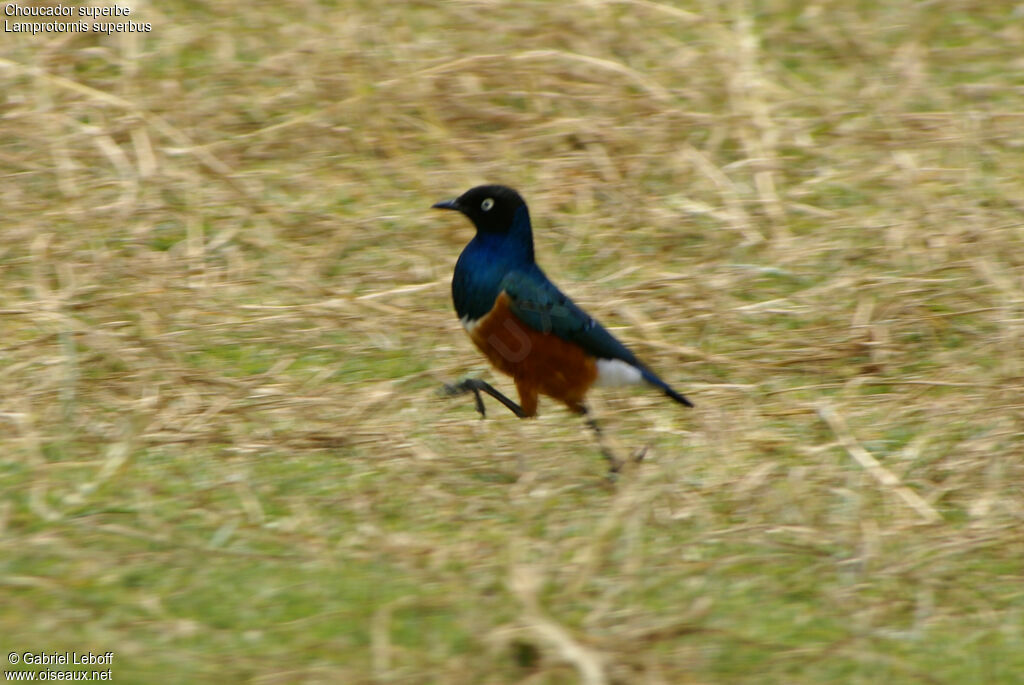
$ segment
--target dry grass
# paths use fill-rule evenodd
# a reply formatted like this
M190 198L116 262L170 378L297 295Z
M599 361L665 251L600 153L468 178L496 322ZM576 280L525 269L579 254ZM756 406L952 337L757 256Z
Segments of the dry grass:
M1024 670L1024 226L1023 27L1010 3L666 2L596 0L564 3L168 3L135 7L155 29L141 36L5 36L2 58L0 281L0 589L0 632L9 651L114 651L117 682L385 683L1012 683ZM437 384L484 368L451 313L447 278L471 227L428 206L485 179L517 185L531 203L541 261L554 278L699 405L689 413L648 393L603 392L599 410L622 445L650 445L650 459L611 488L603 482L603 463L580 423L549 402L531 423L497 411L478 422L470 402L439 399Z

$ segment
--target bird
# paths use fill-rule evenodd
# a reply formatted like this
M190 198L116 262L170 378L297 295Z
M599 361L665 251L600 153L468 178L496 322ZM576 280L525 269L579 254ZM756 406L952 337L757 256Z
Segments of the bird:
M452 296L456 314L474 344L497 370L512 377L519 397L518 404L482 379L470 378L443 387L449 396L472 392L481 417L487 416L480 392L493 397L520 418L536 417L540 394L564 404L572 413L584 416L601 440L601 428L591 416L585 400L588 391L595 385L648 385L683 406L692 407L691 401L671 387L635 356L627 347L553 284L536 262L531 222L527 204L516 190L502 185L482 185L471 188L456 198L433 203L432 208L458 211L470 220L477 231L458 257L452 280ZM615 472L622 464L601 445Z

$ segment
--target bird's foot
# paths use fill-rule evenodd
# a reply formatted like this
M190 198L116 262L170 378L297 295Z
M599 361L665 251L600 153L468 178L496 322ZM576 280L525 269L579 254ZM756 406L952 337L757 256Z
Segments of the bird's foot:
M609 483L613 483L617 482L620 474L641 463L647 454L648 446L635 449L627 460L623 460L615 456L613 452L606 447L602 446L601 449L602 455L609 463L609 469L607 476Z
M452 384L443 384L442 393L448 396L456 396L470 392L474 393L476 409L483 419L487 416L482 398L481 392L486 393L498 401L520 418L524 418L528 416L522 407L481 379L467 378Z
M473 379L463 379L465 380L452 384L447 383L442 386L442 393L449 397L455 397L469 392L473 393L475 401L475 407L482 419L486 417L486 410L480 393L480 389L472 383Z
M609 444L609 437L605 433L596 419L584 408L584 415L586 424L593 432L596 438L600 452L609 465L609 479L614 481L619 473L629 464L639 464L646 456L649 446L645 445L633 451L628 459L624 460L616 456L616 451Z

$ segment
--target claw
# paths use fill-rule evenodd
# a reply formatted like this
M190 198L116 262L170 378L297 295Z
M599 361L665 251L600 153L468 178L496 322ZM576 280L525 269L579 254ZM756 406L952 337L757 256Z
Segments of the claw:
M498 400L518 417L523 419L527 416L523 408L482 380L469 378L453 384L443 384L442 389L447 396L455 396L470 392L475 395L475 407L482 417L486 417L485 407L480 392L484 392Z

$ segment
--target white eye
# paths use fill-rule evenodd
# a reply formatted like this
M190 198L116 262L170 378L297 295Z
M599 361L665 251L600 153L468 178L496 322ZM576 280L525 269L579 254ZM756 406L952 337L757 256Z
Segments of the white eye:
M494 200L491 198L487 198L481 202L481 209L486 212L493 208L494 204Z

